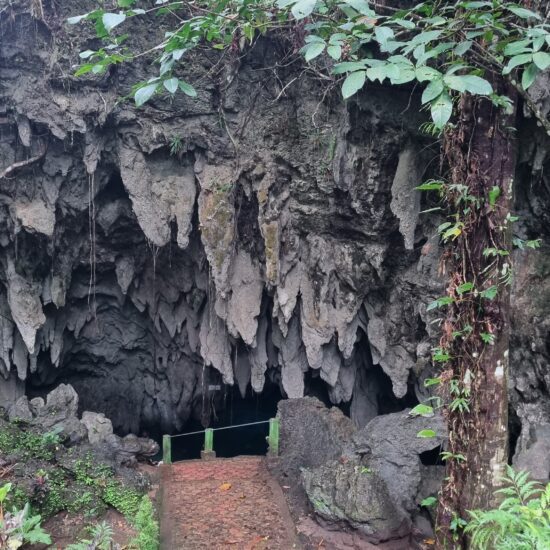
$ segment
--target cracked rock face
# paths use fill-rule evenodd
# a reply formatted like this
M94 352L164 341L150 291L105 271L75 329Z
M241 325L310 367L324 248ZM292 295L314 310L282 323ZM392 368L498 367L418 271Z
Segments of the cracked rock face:
M37 394L61 382L73 384L84 409L104 413L121 432L146 430L179 431L191 417L205 421L205 408L217 383L238 384L241 393L262 391L266 383L278 383L284 396L296 399L310 392L314 380L322 384L333 404L350 403L352 419L360 428L382 411L386 399L396 401L423 391L420 381L430 373L427 358L437 329L424 306L442 292L437 273L438 247L433 237L436 220L418 214L422 207L414 187L430 174L426 168L437 154L418 132L421 121L415 101L404 116L410 98L407 90L388 92L373 87L355 103L344 104L336 97L320 102L322 83L309 77L299 78L281 94L281 84L294 79L293 68L259 71L276 65L285 48L266 39L244 58L230 83L215 75L198 83L198 99L179 96L171 103L159 96L141 110L117 99L146 74L146 65L121 66L114 73L80 79L68 76L87 40L82 30L34 21L29 14L13 12L11 19L0 13L0 68L0 168L38 156L0 181L0 395L5 403L14 403L26 389ZM548 407L533 403L536 395L548 400L548 386L537 385L548 357L545 307L542 303L535 348L530 343L533 326L519 326L512 354L519 392L515 404L521 418L537 423L549 418ZM62 2L48 15L50 23L86 10L86 2ZM545 166L547 146L543 143L523 154L524 166ZM203 57L187 65L185 78L195 83L211 61ZM523 200L530 218L544 207L546 195L539 193L535 202L527 192ZM533 373L524 369L525 362L538 366ZM534 312L528 295L521 304Z

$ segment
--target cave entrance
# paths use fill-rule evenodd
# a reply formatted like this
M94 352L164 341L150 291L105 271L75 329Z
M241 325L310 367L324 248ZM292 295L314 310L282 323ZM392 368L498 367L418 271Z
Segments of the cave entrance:
M217 457L228 458L243 455L266 455L268 448L266 439L269 428L269 419L275 417L277 413L277 404L283 398L278 385L266 383L264 390L259 394L253 392L249 386L243 398L237 386L220 385L215 405L212 405L212 415L209 427L214 429L214 443L213 447ZM177 461L201 458L200 454L204 444L204 428L199 421L191 420L186 425L181 435L172 438L172 461ZM253 424L246 426L241 424Z

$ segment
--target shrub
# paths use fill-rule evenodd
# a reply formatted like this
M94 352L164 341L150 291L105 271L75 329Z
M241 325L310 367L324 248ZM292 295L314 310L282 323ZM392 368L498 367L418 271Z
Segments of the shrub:
M478 510L470 512L471 519L465 530L471 537L471 550L486 550L490 549L505 550L548 550L550 546L550 483L545 487L529 479L528 472L515 472L512 467L508 467L505 487L496 492L505 496L503 501L498 508L486 511Z
M26 543L33 544L41 543L46 544L51 544L51 537L41 528L41 516L37 515L31 516L30 509L28 502L21 510L15 508L10 512L4 512L3 505L12 486L9 483L0 487L0 548L8 548L11 550L16 550Z
M146 494L141 500L138 511L133 522L134 526L139 534L132 540L131 545L136 547L139 550L158 550L160 545L159 540L159 526L153 506L151 501Z

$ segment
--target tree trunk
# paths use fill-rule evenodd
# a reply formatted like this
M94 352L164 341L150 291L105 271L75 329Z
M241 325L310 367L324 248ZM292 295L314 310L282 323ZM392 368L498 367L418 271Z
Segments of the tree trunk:
M497 489L504 474L508 457L508 397L507 390L508 368L510 289L506 281L511 268L510 215L516 159L516 143L513 129L517 102L514 91L496 76L493 80L493 88L513 99L513 113L507 114L488 100L465 95L460 99L457 124L445 133L444 156L449 173L447 198L461 225L459 234L448 246L442 264L449 282L448 293L455 300L448 308L444 322L441 348L450 355L442 374L449 434L449 450L454 456L447 461L447 479L442 490L438 512L438 544L440 548L466 548L466 542L456 519L468 519L468 510L493 506ZM469 282L473 284L472 290L464 290ZM498 291L491 300L493 286Z

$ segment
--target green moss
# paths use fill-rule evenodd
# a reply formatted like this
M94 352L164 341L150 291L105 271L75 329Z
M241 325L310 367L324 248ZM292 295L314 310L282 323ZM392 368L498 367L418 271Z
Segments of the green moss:
M134 517L137 513L142 495L133 489L125 488L120 481L114 479L109 481L104 489L102 497L105 502L113 507L128 518Z
M48 433L41 435L21 428L15 423L9 423L3 425L0 431L0 454L22 453L24 459L38 459L50 461L54 458L55 452L55 443L53 445Z
M114 470L108 465L97 460L97 456L90 452L78 458L74 457L75 452L73 448L67 449L48 434L37 434L27 427L13 423L1 423L0 428L0 455L5 454L20 453L26 466L24 474L13 479L13 489L10 494L8 505L21 508L27 501L44 519L63 511L74 513L84 513L91 518L100 515L111 505L129 518L133 518L138 510L142 494L135 490L125 487L122 482L114 478Z

